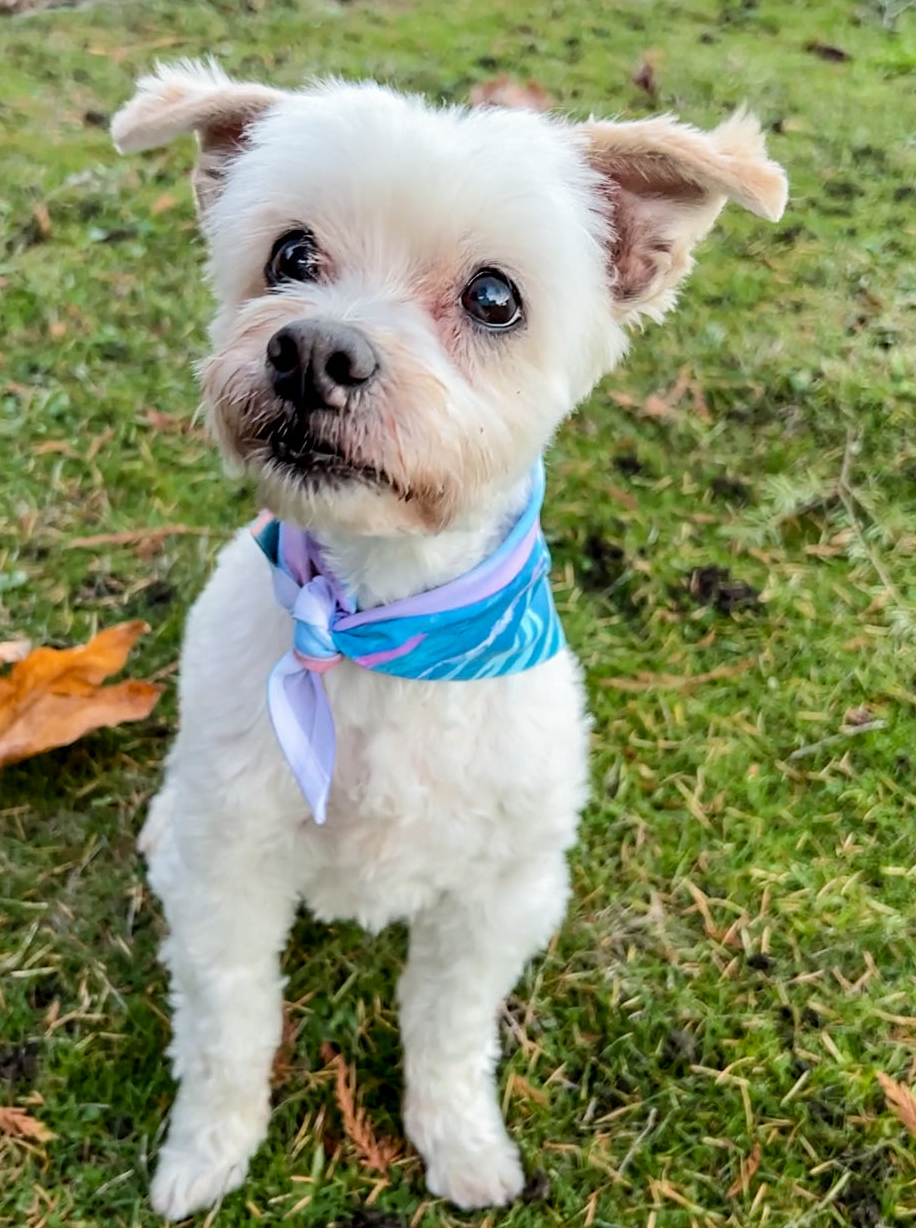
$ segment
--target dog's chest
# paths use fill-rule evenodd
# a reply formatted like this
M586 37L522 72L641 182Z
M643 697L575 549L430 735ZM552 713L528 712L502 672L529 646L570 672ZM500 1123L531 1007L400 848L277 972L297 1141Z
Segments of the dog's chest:
M308 820L305 826L304 894L318 916L353 916L372 929L398 917L409 916L446 891L460 891L475 878L497 873L512 859L543 841L557 844L559 823L567 843L572 839L583 774L583 729L577 690L568 661L558 661L540 672L469 683L417 683L342 665L325 679L337 733L337 756L327 824L319 830Z

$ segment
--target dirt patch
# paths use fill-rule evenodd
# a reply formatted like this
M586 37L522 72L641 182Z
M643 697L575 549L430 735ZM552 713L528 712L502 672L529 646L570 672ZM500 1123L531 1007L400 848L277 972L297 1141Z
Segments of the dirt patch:
M704 566L692 570L686 580L686 585L689 595L697 605L711 606L720 613L727 614L739 608L754 607L759 605L759 592L744 582L731 577L729 570L713 566Z

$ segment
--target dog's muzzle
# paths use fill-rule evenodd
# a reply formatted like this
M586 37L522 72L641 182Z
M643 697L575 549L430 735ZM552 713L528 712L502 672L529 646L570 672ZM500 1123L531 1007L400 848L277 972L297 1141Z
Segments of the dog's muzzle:
M303 319L286 325L272 336L267 345L268 370L275 394L301 411L320 409L343 409L354 390L363 388L373 380L379 369L377 354L368 338L357 328L341 323L320 319Z

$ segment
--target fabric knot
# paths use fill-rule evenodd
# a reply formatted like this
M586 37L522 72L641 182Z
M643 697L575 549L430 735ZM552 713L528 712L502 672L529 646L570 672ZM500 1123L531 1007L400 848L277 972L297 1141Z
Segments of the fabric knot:
M311 661L326 662L325 669L336 663L342 658L334 643L332 631L332 622L337 609L336 599L328 579L323 575L316 575L306 584L300 588L290 611L295 622L294 647L296 654Z

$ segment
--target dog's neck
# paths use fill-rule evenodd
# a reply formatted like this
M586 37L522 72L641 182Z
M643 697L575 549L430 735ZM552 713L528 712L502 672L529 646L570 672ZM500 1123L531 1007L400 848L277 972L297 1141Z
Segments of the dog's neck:
M524 507L530 493L530 476L526 478L482 509L438 534L427 536L366 536L325 531L317 536L335 576L356 598L359 609L375 607L443 585L477 566L497 548Z

